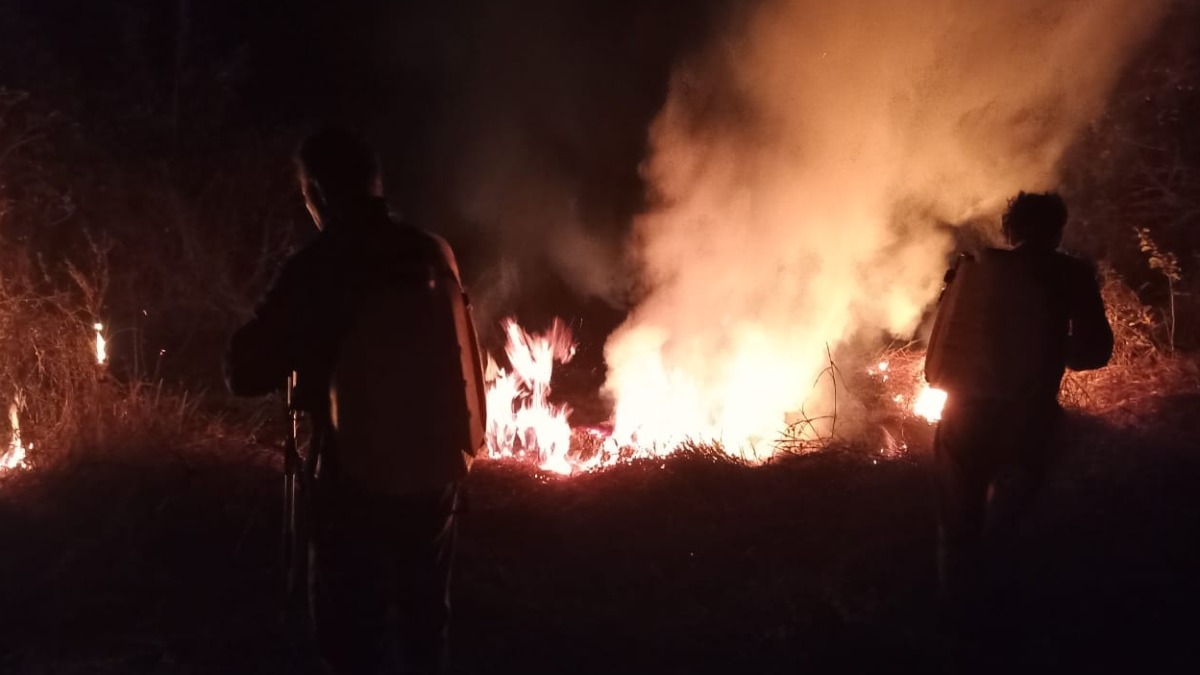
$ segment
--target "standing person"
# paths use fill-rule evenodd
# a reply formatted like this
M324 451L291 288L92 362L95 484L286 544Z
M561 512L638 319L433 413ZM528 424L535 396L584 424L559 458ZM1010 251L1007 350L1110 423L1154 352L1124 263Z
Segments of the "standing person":
M1059 195L1021 193L1011 200L1001 222L1009 249L987 248L977 259L965 255L948 275L925 362L928 382L949 394L935 438L939 581L944 606L953 621L966 620L978 601L987 568L982 549L985 525L990 516L989 496L1000 473L1014 468L1036 486L1051 455L1051 438L1061 412L1057 398L1064 369L1083 370L1104 367L1112 355L1113 337L1092 265L1057 250L1067 221L1067 207Z
M406 673L436 673L444 669L449 619L449 586L459 485L483 440L485 410L480 354L454 256L444 240L389 216L376 154L362 139L341 129L324 129L305 139L296 156L302 194L319 233L312 243L288 259L251 320L235 332L226 358L227 380L234 394L252 396L276 391L295 373L293 406L309 414L318 461L314 495L310 598L317 649L334 673L376 673L384 661L389 606L397 608L399 654Z

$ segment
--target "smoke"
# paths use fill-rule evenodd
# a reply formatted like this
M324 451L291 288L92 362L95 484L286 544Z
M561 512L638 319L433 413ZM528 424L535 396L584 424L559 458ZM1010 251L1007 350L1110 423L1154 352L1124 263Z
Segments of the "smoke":
M456 40L446 39L449 28L439 32L443 55L438 78L454 84L436 143L436 156L451 167L439 182L448 186L450 205L442 210L455 212L465 239L483 248L480 277L473 280L476 301L488 315L511 312L522 303L548 303L546 286L561 282L578 298L600 298L615 306L625 301L629 277L623 245L632 215L642 208L643 185L636 169L645 149L646 129L663 100L672 61L685 43L703 30L696 19L679 20L679 8L625 0L515 0L510 3L469 2L444 23L458 32Z
M618 224L613 214L599 214L588 209L582 168L543 152L545 138L521 120L491 118L491 133L474 141L456 176L457 210L468 223L474 237L481 237L490 244L489 261L484 267L485 276L473 285L484 293L476 298L485 309L510 311L520 296L535 293L548 274L563 280L579 297L600 297L614 304L620 300L625 277L620 273L623 256L620 236L598 236L594 233L611 233ZM542 128L542 133L554 133L553 129Z
M632 238L643 297L605 347L619 434L668 443L682 433L707 435L740 445L778 432L789 413L825 405L811 385L828 362L827 349L873 331L910 336L937 290L952 241L952 225L995 216L1016 191L1055 188L1060 159L1079 130L1100 112L1126 58L1151 33L1166 3L1135 0L1043 0L894 2L890 0L783 0L760 3L731 22L728 32L674 71L668 99L653 123L643 174L656 205L636 221Z

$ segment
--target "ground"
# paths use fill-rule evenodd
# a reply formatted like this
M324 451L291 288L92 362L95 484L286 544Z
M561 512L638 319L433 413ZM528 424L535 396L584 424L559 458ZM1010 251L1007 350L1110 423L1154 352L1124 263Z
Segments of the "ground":
M934 607L934 525L925 437L915 436L903 457L885 459L869 448L844 448L793 457L753 469L692 455L563 480L539 475L522 466L480 461L469 480L469 513L463 517L455 583L454 672L468 673L940 672L948 662ZM279 624L279 460L270 445L227 441L223 447L71 462L4 478L0 486L0 671L7 673L300 673ZM1200 397L1175 394L1141 402L1138 415L1071 416L1066 450L1017 537L996 553L1002 575L995 607L1003 637L992 645L1009 672L1189 672L1200 652L1194 608L1199 599L1200 473Z

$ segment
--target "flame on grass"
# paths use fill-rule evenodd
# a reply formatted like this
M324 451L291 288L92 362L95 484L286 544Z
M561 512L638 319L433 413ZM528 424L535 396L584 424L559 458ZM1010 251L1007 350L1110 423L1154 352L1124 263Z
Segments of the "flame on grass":
M23 398L19 395L11 403L9 409L9 418L11 430L11 435L8 445L3 454L0 454L0 472L25 467L26 461L27 448L23 443L21 437L19 413L23 403ZM29 449L33 448L31 443Z
M93 326L95 333L95 351L96 361L98 365L104 365L108 359L107 350L107 342L103 334L104 327L102 323L96 322Z
M891 358L884 358L866 369L866 374L884 386L888 399L906 413L920 418L931 424L939 423L947 398L947 392L931 386L924 379L924 355L907 348L890 352L890 355L900 358L900 364L893 364Z
M0 446L0 472L28 467L27 461L28 451L33 449L33 443L25 444L22 438L20 420L20 414L25 406L25 400L22 393L18 393L10 404L8 412L11 433L7 446ZM98 365L105 365L108 359L107 346L107 341L104 335L104 325L100 322L95 322L92 327L95 333L94 356Z
M543 469L563 474L572 473L572 464L568 459L572 433L568 422L569 406L549 402L551 379L555 363L568 363L575 355L575 345L569 328L560 319L555 319L547 332L533 334L526 332L512 319L505 319L502 323L506 337L505 351L512 370L501 369L489 355L486 374L488 418L487 436L488 453L491 458L517 458L534 462Z
M943 410L948 396L945 391L930 386L925 384L915 398L912 408L913 413L931 423L938 423L941 419Z
M837 382L842 377L827 351L828 365L811 388L828 385L836 403L831 415L793 415L773 437L734 446L705 428L680 429L647 437L622 431L618 423L572 429L569 423L570 406L550 403L551 383L555 366L572 360L576 347L569 328L557 318L544 333L530 333L508 318L502 324L506 337L505 351L512 370L503 369L489 355L487 371L488 422L487 439L489 458L529 462L544 470L564 475L599 469L638 459L660 459L685 448L726 455L755 464L768 459L778 452L808 452L824 448L835 435ZM890 352L902 361L897 365L883 357L865 371L885 388L886 400L907 415L915 415L936 423L945 394L924 384L919 375L923 368L923 358L918 351L905 350ZM901 441L888 444L887 457L902 453L907 446ZM671 401L653 401L649 395L644 401L662 411Z

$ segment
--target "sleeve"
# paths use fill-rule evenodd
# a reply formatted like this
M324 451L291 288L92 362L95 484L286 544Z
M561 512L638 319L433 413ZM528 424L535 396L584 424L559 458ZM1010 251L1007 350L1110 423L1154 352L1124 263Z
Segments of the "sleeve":
M433 233L426 233L434 242L442 258L449 268L456 281L461 285L462 282L456 258L448 242L443 238Z
M957 275L961 266L965 263L974 263L975 257L968 253L961 253L955 260L953 264L946 270L943 276L943 285L938 297L937 305L940 306L943 298L945 297L947 290L953 282Z
M473 418L475 423L470 444L472 456L481 451L486 441L487 399L483 350L479 346L478 334L473 317L473 310L468 293L462 283L460 271L453 251L448 242L439 236L430 233L442 257L460 287L462 305L462 322L456 327L459 331L460 347L469 353L470 364L464 362L464 378L469 389L474 389L473 393L475 414Z
M1102 368L1111 359L1114 343L1113 333L1108 320L1094 269L1087 264L1081 264L1073 271L1072 296L1070 300L1070 333L1067 346L1067 367L1073 370L1088 370Z
M239 396L255 396L267 394L282 388L294 367L289 347L295 312L303 297L303 290L299 285L304 276L297 271L297 260L289 260L272 286L256 309L251 319L235 331L228 347L225 360L225 380L230 391Z

